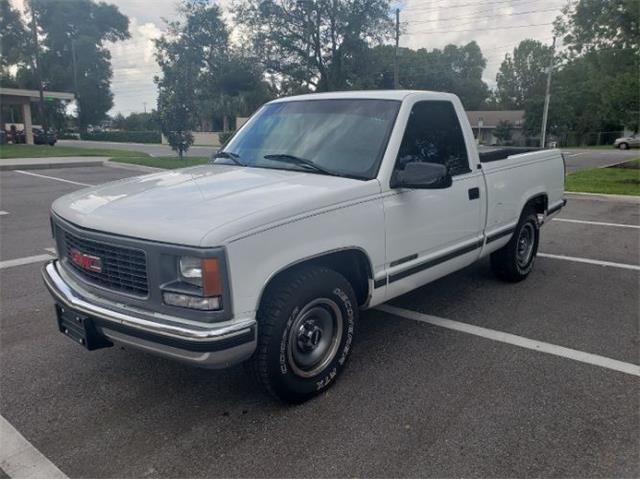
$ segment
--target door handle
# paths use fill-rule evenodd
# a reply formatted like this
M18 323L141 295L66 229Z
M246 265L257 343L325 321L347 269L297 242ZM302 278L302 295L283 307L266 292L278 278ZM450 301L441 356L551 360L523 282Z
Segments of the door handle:
M469 200L471 200L478 199L480 196L480 191L478 187L473 187L475 188L470 188L468 191L468 196Z

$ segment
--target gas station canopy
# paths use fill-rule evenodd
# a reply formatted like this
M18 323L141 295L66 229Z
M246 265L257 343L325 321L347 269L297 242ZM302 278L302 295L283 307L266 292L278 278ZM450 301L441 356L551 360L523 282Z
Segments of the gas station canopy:
M39 101L39 90L32 90L0 87L0 105L18 105L22 106L22 111L26 143L33 144L32 122L31 115L31 102ZM75 99L75 94L67 92L44 91L43 94L45 101L58 100L71 101Z

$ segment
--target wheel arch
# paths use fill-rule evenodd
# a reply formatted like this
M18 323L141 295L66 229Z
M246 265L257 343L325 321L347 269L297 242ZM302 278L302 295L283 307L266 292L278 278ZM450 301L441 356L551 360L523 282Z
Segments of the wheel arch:
M548 209L548 195L543 192L534 195L530 197L524 204L521 210L521 215L527 207L532 206L539 215L544 215Z
M360 247L352 246L327 251L294 261L274 272L270 275L262 288L257 300L256 310L258 310L268 289L276 282L294 269L307 265L323 266L336 271L344 276L352 285L360 306L367 305L373 289L373 269L371 261L365 250Z

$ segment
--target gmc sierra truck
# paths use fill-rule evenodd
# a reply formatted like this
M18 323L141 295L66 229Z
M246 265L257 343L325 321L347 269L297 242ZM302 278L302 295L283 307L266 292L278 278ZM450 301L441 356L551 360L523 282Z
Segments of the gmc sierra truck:
M533 268L543 222L564 206L564 162L559 150L494 149L480 154L461 102L452 94L418 91L370 91L303 95L275 100L261 107L207 165L143 175L77 191L54 201L51 210L51 226L59 257L43 267L43 280L55 299L58 329L90 351L118 343L202 367L219 368L244 361L268 391L285 402L301 402L330 387L344 368L356 337L359 311L374 307L488 256L494 273L510 283L524 280Z

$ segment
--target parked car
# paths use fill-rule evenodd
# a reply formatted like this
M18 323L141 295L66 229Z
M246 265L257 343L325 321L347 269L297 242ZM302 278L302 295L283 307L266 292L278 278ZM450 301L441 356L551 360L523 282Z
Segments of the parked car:
M24 130L17 130L16 126L12 125L7 135L7 140L15 144L21 144L26 143L26 136Z
M504 148L479 154L461 102L453 94L398 90L315 94L274 100L261 108L212 159L211 164L136 177L78 191L53 202L50 219L60 258L45 265L42 276L57 305L57 320L60 331L88 350L123 344L194 365L217 368L246 361L258 380L275 396L287 402L301 402L329 388L344 369L357 336L359 313L489 256L496 276L517 283L532 272L540 239L540 225L564 206L564 163L559 150Z
M38 128L32 128L34 144L38 145L39 144L47 144L51 146L55 145L57 141L57 136L55 132L51 131L46 132L44 129Z
M614 142L614 147L623 150L631 148L636 148L640 147L640 133L636 133L627 137L623 137L617 138Z

